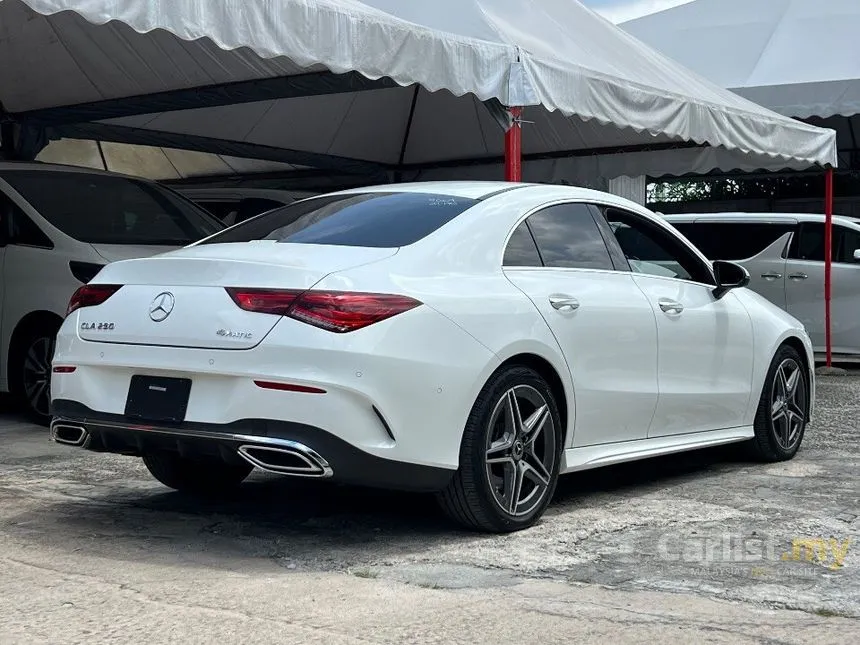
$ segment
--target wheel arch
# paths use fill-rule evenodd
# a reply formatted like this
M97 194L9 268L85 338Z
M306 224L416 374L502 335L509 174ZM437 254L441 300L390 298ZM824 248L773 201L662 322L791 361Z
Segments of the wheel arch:
M563 446L568 447L572 434L572 417L575 412L574 402L572 394L572 384L569 378L565 379L561 370L549 359L542 355L533 351L521 351L504 358L493 374L497 374L500 370L516 366L520 366L530 368L540 375L548 384L555 399L561 419L562 426L565 430Z
M21 350L20 346L22 339L26 337L28 333L38 329L48 328L59 329L63 321L62 317L53 312L46 310L38 310L26 314L16 325L10 338L6 368L6 374L10 388L13 387L14 379L13 370L17 363Z
M809 395L807 405L807 416L810 421L814 411L815 385L815 366L814 359L809 356L810 349L798 335L794 334L789 334L778 344L774 351L774 355L782 346L789 346L797 351L802 361L803 366L806 371L809 390Z

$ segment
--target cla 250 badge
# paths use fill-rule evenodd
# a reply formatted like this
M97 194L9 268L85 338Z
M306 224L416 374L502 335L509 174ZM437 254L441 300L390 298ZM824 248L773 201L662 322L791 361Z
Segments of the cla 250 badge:
M81 330L87 331L100 330L107 331L115 329L115 323L111 322L84 322L80 325Z

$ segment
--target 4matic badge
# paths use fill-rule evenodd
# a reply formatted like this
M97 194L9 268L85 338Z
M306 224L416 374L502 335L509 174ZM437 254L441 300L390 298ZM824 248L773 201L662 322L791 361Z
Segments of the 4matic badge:
M223 329L219 329L215 334L224 338L249 340L253 338L253 334L249 332L235 331Z

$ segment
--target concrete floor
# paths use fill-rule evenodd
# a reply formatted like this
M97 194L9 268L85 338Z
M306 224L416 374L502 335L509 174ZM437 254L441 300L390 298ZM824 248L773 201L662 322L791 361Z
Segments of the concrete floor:
M446 522L430 498L306 484L254 475L234 497L219 502L195 500L159 487L136 459L91 454L47 443L46 432L4 413L0 433L0 643L459 643L584 642L807 643L860 643L860 376L821 378L818 415L796 460L768 467L739 460L733 450L719 449L566 476L544 520L532 530L501 537L464 533Z

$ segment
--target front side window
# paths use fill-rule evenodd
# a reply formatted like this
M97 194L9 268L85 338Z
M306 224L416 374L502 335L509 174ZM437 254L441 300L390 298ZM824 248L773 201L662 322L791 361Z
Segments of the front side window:
M156 184L120 176L57 171L10 170L3 173L2 178L52 225L67 235L82 242L97 244L129 244L183 246L222 230L223 226L207 213L189 201Z
M789 258L799 260L818 262L825 262L825 225L821 223L803 223L789 251ZM854 258L854 252L860 248L860 232L843 226L833 225L832 247L832 262L852 264L858 262Z
M674 227L678 230L700 250L709 260L718 260L737 261L751 258L759 254L779 239L794 230L796 224L725 222L727 223L708 222L706 223L673 223Z
M608 208L603 211L621 249L634 273L687 280L711 285L715 283L709 269L678 237L647 219L615 208Z
M545 267L614 270L608 250L589 206L581 203L571 203L552 206L536 212L528 218L527 222Z
M304 200L273 210L239 224L203 242L205 244L246 242L256 240L270 240L286 243L317 244L384 248L393 248L410 245L427 236L479 202L474 199L435 194L406 192L374 192L332 195Z

